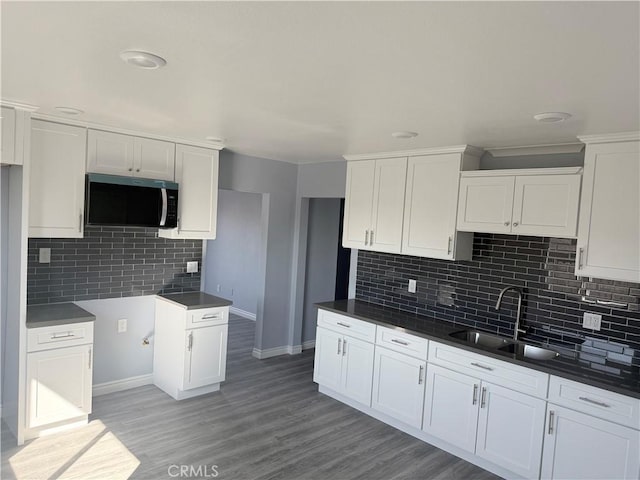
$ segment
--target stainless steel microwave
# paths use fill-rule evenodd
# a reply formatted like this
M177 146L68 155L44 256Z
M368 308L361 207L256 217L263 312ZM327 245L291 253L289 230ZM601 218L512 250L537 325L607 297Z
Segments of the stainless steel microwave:
M85 204L85 218L88 225L133 226L166 228L168 229L177 227L178 207L178 184L170 181L148 179L91 173L86 175Z

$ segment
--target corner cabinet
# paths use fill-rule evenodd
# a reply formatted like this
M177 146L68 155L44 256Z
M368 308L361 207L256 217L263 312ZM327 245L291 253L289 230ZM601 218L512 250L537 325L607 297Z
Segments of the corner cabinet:
M343 237L343 247L447 259L471 259L472 234L457 234L456 225L458 198L459 175L462 170L478 169L481 150L468 146L453 147L364 155L346 155L347 163L346 195Z
M394 253L400 253L401 247L402 222L407 162L407 158L389 158L385 159L349 162L347 166L347 179L343 237L343 246L347 248L357 248Z
M86 132L85 128L37 120L31 120L31 158L29 214L29 237L79 238L83 237L84 194L85 184Z
M168 230L164 229L159 230L159 237L183 239L216 239L216 233L218 190L219 151L178 144L176 148L175 181L179 184L178 217L178 228Z
M582 172L582 167L566 168L511 170L493 170L470 172L464 172L461 179L457 228L462 231L575 238L576 234Z
M220 383L225 380L228 330L228 307L202 308L190 309L159 297L156 301L153 383L176 400L180 400L220 390Z
M586 143L584 184L581 202L575 271L576 276L591 277L640 283L640 134L634 135L612 135L580 137L582 141Z
M87 171L97 173L174 181L175 144L171 142L133 136L98 130L88 130Z

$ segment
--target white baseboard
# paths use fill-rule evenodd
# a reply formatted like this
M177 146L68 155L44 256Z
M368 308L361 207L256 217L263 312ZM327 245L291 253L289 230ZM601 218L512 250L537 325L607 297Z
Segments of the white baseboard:
M309 341L303 342L302 346L302 350L306 350L315 348L315 340L311 340Z
M252 354L255 358L264 359L287 354L291 355L296 354L300 354L302 351L302 345L293 346L287 345L285 346L277 347L261 350L254 347Z
M98 396L129 389L152 384L153 382L153 374L147 374L123 379L94 385L92 391L92 396Z
M240 309L236 307L231 306L229 309L229 312L237 315L251 320L256 321L256 314Z

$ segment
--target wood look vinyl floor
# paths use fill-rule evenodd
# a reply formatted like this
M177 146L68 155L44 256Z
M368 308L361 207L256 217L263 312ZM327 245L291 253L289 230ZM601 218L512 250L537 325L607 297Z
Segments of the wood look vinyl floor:
M38 480L64 478L85 480L94 479L116 480L128 479L215 478L233 480L364 479L368 480L495 479L494 475L369 417L318 392L317 385L312 382L313 350L259 361L252 357L254 322L232 315L229 327L227 379L219 392L178 402L151 385L94 398L93 411L88 426L31 441L19 448L3 424L1 479Z

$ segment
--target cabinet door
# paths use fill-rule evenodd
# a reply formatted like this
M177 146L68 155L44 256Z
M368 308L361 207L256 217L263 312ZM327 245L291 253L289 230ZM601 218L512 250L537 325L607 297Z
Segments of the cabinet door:
M91 413L92 387L92 345L83 345L30 353L27 356L27 428L34 428L85 415Z
M587 146L580 212L575 275L635 282L640 282L640 142L622 142Z
M414 358L382 347L375 346L375 357L372 406L371 407L416 428L421 428L424 402L425 376L426 362Z
M444 154L408 158L408 163L402 243L402 253L433 258L452 259L455 237L460 165L460 154Z
M429 364L427 371L427 380L424 418L422 429L426 432L451 444L473 453L475 449L480 387L481 380L431 364Z
M512 221L512 232L516 234L561 237L576 237L581 179L581 175L577 175L529 175L516 177Z
M318 326L316 335L313 381L321 385L336 391L340 391L342 387L342 335Z
M48 122L33 120L31 136L31 162L29 220L29 237L79 238L83 237L84 192L85 180L86 134L84 128Z
M541 473L541 479L591 479L596 480L609 479L623 480L637 479L640 471L640 432L603 420L549 403Z
M342 368L342 393L347 396L367 406L371 406L371 399L374 359L374 345L370 343L350 337L343 337L342 352L343 357Z
M170 142L156 140L138 137L134 138L133 172L134 176L138 177L174 181L175 154L175 144Z
M511 225L515 177L509 176L498 176L494 177L463 177L460 181L460 191L457 222L458 230L476 232L501 233L511 233Z
M218 168L219 164L218 151L183 145L176 145L176 170L175 181L179 184L178 215L178 229L159 229L159 236L170 238L197 239L216 239L216 230L218 191Z
M546 402L542 400L499 386L483 382L480 394L480 406L477 437L476 455L486 459L526 478L538 479L540 470Z
M11 165L16 163L15 158L15 145L16 123L16 113L14 109L6 107L1 107L1 113L0 117L1 125L0 161L0 163L7 165Z
M88 130L88 137L87 162L87 171L93 173L99 173L126 176L131 176L133 172L134 137L126 135L96 130Z
M367 248L371 226L375 170L376 163L373 159L369 161L358 161L348 162L347 167L343 237L342 243L345 248L355 248L362 249Z
M187 349L186 354L184 384L184 390L219 383L225 380L228 324L209 327L186 330Z
M400 253L402 245L403 216L404 208L407 162L407 158L394 158L390 159L376 160L371 228L369 236L369 250L393 253Z

